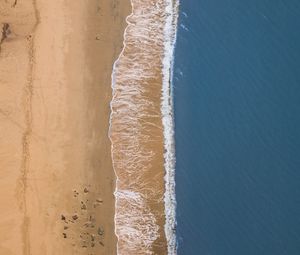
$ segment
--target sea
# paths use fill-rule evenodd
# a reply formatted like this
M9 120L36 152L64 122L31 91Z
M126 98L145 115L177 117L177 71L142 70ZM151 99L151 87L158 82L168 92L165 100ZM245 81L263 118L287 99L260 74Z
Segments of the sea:
M173 90L175 123L177 224L176 228L177 254L182 255L300 255L300 0L181 0L173 73Z

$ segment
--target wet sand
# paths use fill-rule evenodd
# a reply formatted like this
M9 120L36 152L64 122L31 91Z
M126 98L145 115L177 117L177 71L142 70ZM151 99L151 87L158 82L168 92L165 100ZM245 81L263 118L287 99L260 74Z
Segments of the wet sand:
M115 179L111 159L111 149L108 133L111 93L111 73L113 63L121 51L126 17L131 11L130 1L120 0L57 1L37 0L30 1L10 0L0 2L0 65L0 246L0 253L5 255L20 254L116 254L116 238L114 234L114 199Z
M176 7L175 2L162 0L147 0L143 1L132 0L133 12L127 19L128 25L125 32L125 46L114 67L112 109L110 134L112 145L113 166L117 176L116 197L116 233L119 239L118 250L120 254L133 254L137 255L150 254L176 254L173 242L175 218L173 212L175 200L173 189L174 185L173 176L168 170L173 170L173 151L172 134L173 130L172 123L172 107L170 93L170 79L172 55L172 43L167 44L175 37L176 19Z

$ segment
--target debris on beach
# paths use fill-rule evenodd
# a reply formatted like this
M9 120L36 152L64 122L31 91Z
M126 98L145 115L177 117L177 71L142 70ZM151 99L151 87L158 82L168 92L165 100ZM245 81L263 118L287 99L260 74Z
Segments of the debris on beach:
M86 210L87 208L86 204L85 203L81 201L81 210Z
M72 217L73 220L77 220L78 219L78 215L76 214L75 213Z

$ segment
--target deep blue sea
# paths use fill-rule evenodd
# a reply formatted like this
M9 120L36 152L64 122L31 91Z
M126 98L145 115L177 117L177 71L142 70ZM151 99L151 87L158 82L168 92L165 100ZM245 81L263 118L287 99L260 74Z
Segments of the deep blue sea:
M300 0L181 0L180 16L174 68L174 86L176 149L177 234L179 255L300 255Z

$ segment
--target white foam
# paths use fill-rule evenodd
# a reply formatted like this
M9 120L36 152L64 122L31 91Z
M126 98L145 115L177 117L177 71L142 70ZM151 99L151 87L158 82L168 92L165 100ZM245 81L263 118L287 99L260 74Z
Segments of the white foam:
M186 31L190 31L189 30L184 24L180 24L180 27Z
M186 19L187 17L188 19L188 16L186 12L182 12L182 13Z
M164 199L165 203L165 214L166 216L165 231L168 247L168 255L174 255L177 253L176 248L176 211L175 176L175 151L174 128L173 106L172 83L174 59L174 54L177 32L177 25L179 1L168 0L167 2L166 9L167 17L165 25L164 34L165 37L164 44L163 75L162 98L162 102L161 106L163 126L164 127L165 167L166 174L165 175L165 195Z
M121 242L126 243L126 249L123 249L122 254L128 254L136 251L136 247L145 247L143 254L152 254L151 249L151 245L158 237L157 233L159 228L156 222L155 216L153 215L145 202L145 200L142 195L137 192L132 191L128 190L118 190L115 194L122 209L122 213L116 214L116 222L122 222L122 226L119 227L119 234L122 238ZM124 202L127 206L121 206ZM142 211L143 213L143 217L140 217ZM120 250L117 254L121 254Z

